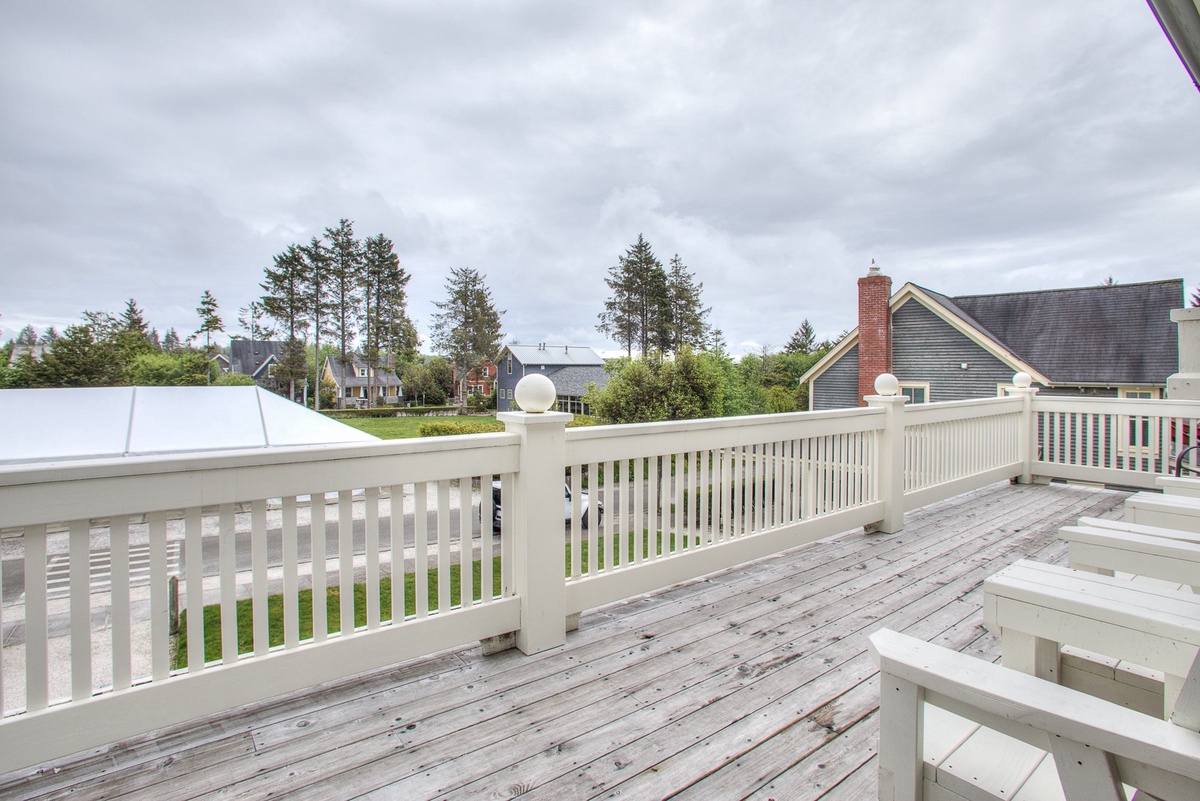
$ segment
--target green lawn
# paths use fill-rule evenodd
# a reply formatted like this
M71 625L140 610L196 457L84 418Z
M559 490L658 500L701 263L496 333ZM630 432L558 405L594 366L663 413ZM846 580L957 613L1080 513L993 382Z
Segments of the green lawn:
M221 624L221 608L218 603L204 606L205 662L222 659ZM253 599L243 599L236 602L236 611L239 655L253 652ZM267 601L269 644L272 648L283 644L283 595L269 595ZM299 638L304 640L312 637L312 590L306 589L298 592ZM340 586L327 587L326 613L327 631L331 633L340 631ZM187 668L187 610L180 613L180 624L173 663L174 669ZM643 534L643 554L649 554L651 546L661 554L665 545L669 551L676 546L675 536L653 536L646 530ZM366 584L356 584L354 590L355 626L366 626ZM391 620L392 580L384 577L380 583L380 616L383 621ZM405 616L410 616L416 613L416 583L414 574L405 574ZM438 569L427 571L428 583L428 607L431 612L438 608ZM458 605L460 597L460 565L453 564L450 573L450 594L453 604ZM603 569L613 553L601 536L596 543L599 565ZM473 577L474 599L481 599L481 562L473 562ZM493 596L499 596L501 589L501 564L498 558L493 561ZM585 537L580 554L582 569L585 575L589 568L588 542ZM571 575L571 549L568 543L565 553L565 575ZM633 542L629 541L627 560L633 561L634 553Z
M372 435L385 439L415 438L421 436L420 431L421 424L426 422L449 419L454 420L462 419L474 422L495 422L495 416L473 416L466 418L455 417L447 418L428 416L413 416L411 417L358 418L343 419L339 421Z

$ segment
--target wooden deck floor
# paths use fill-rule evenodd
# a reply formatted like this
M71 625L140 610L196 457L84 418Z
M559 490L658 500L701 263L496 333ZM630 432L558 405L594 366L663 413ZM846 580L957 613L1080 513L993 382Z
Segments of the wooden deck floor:
M512 651L484 658L477 647L460 649L346 681L44 766L40 774L0 776L0 798L307 798L314 799L531 798L864 799L875 798L878 678L866 648L866 634L885 626L992 660L998 657L998 642L981 627L982 580L1020 557L1062 562L1065 550L1053 536L1058 527L1082 515L1119 517L1126 493L1068 486L1012 486L1001 484L914 511L900 534L871 536L850 532L755 563L586 614L565 647L531 657Z

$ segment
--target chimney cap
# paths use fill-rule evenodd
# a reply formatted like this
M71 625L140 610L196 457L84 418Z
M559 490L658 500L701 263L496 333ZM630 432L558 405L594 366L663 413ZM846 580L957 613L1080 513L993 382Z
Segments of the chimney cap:
M881 269L874 259L872 259L867 273L868 277L878 276L882 275Z

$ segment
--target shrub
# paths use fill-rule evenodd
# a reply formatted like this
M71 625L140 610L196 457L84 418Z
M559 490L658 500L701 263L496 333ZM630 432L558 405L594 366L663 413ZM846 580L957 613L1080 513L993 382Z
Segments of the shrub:
M424 437L461 435L468 434L491 433L504 430L504 424L497 422L489 421L485 422L481 421L437 420L420 424L420 434Z

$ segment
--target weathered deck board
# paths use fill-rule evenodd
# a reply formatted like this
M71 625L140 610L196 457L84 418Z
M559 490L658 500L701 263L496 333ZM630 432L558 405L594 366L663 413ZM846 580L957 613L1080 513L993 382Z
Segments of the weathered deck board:
M1119 516L1124 493L1055 485L1047 487L998 485L912 512L900 534L869 536L854 531L745 566L587 614L564 648L528 657L512 651L486 658L470 647L338 683L49 765L41 775L0 777L0 798L344 798L635 798L858 798L874 796L878 688L875 668L866 652L866 634L885 626L994 660L999 644L981 628L982 579L1021 557L1061 562L1065 553L1053 532L1080 515Z

